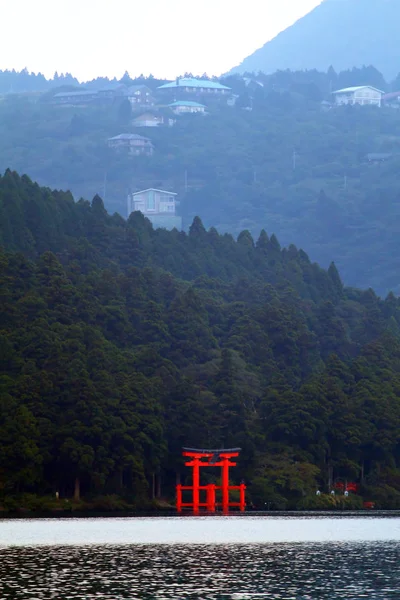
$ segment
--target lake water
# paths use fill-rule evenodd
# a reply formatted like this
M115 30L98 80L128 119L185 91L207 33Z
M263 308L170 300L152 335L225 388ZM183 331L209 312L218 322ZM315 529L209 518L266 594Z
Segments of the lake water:
M311 516L295 517L217 517L18 520L0 520L0 599L61 600L182 600L243 600L247 599L306 600L400 599L400 518L320 517Z

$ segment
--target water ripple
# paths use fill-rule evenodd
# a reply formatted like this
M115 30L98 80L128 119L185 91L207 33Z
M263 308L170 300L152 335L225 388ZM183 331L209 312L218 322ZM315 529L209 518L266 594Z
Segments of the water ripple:
M0 550L0 600L79 600L253 600L269 599L284 600L307 600L400 599L400 543L331 543L236 545L168 545L96 546L12 547Z

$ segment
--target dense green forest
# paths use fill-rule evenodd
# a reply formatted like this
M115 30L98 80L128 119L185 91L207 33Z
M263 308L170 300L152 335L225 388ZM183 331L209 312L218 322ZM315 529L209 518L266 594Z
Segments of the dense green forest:
M199 215L205 225L236 235L246 228L257 238L262 228L275 233L283 245L295 243L326 269L334 259L346 284L364 288L371 287L381 294L400 291L398 274L399 238L396 225L399 211L400 111L393 108L353 107L330 108L320 101L331 100L330 91L343 87L368 83L384 90L400 89L400 78L388 84L373 66L336 73L332 68L326 73L281 71L269 76L259 74L255 80L232 76L223 80L237 97L235 107L224 103L209 105L209 116L189 115L178 117L175 126L135 129L132 124L132 113L126 99L102 106L58 106L51 103L55 92L67 88L54 86L43 94L5 94L0 101L0 170L8 168L27 174L42 185L71 191L76 199L101 195L108 211L126 216L127 193L152 186L177 191L186 232L195 215ZM149 136L155 147L155 155L133 157L111 151L106 144L109 137L130 131ZM127 74L124 82L145 82L156 95L159 82L152 78L131 80ZM375 163L367 160L368 153L389 153L388 161ZM101 87L112 82L100 80L79 88Z
M0 507L51 506L34 498L60 494L59 505L63 507L82 497L92 506L147 506L156 497L172 500L177 476L184 482L186 475L180 455L182 445L206 447L239 446L243 449L234 478L247 481L249 498L257 507L300 508L343 505L344 497L315 496L317 488L328 493L335 483L355 480L360 486L359 493L346 500L348 506L359 507L362 499L376 502L376 507L400 509L400 302L391 292L383 301L370 289L365 291L344 287L334 263L325 271L293 245L282 249L276 236L262 232L255 240L246 229L236 238L207 229L196 216L187 232L155 230L140 213L133 213L128 221L107 213L100 197L75 203L70 193L41 188L27 177L8 170L0 179L1 310L0 321Z

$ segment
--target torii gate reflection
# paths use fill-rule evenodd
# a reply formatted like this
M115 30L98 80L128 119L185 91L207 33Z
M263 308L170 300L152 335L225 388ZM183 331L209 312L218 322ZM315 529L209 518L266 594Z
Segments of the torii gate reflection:
M187 508L192 509L193 514L199 514L200 508L205 508L207 512L215 512L217 506L221 505L223 514L228 514L230 508L238 508L242 513L245 509L245 491L246 487L243 482L238 486L229 486L229 467L233 467L238 464L230 459L238 457L242 448L224 449L205 449L183 448L183 456L191 459L185 463L185 466L192 467L192 486L185 486L178 484L176 488L176 494L177 496L176 505L178 513L181 513L183 508ZM221 467L222 485L209 484L204 486L200 485L200 467ZM240 502L230 502L229 497L229 492L234 490L239 490L240 494ZM192 502L182 502L182 490L192 490ZM216 500L216 490L222 490L222 502L217 504ZM200 502L200 490L206 490L206 502Z

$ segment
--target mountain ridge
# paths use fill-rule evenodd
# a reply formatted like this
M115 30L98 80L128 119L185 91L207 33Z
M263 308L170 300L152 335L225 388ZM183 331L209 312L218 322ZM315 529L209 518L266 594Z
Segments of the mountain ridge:
M241 64L233 68L230 73L258 72L271 73L278 70L297 70L312 69L325 70L331 66L338 70L344 70L352 66L359 66L373 64L389 79L394 79L400 70L400 64L397 60L394 44L396 37L396 24L400 17L400 3L390 0L325 0L306 15L243 60Z

